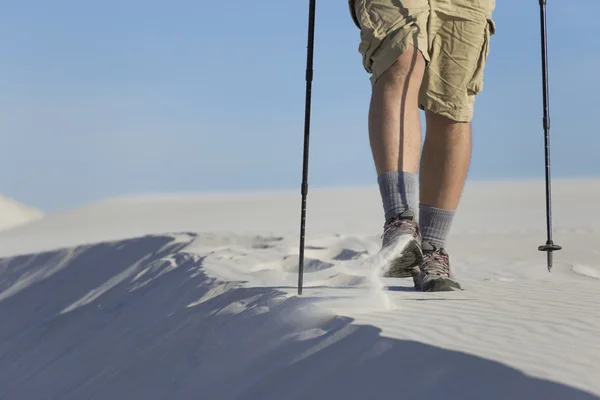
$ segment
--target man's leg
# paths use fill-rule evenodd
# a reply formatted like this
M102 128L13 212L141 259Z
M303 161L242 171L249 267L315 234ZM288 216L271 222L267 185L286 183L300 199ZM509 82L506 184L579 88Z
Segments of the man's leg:
M382 247L386 249L396 249L398 244L406 242L403 252L395 257L385 269L384 276L409 277L414 275L414 269L421 261L420 239L416 215L418 211L417 178L421 143L420 120L418 105L420 88L424 73L427 50L427 20L429 13L429 0L402 0L391 2L387 0L349 0L349 6L355 23L361 32L361 42L359 48L366 71L372 74L371 81L373 85L369 113L369 136L385 217Z
M425 62L419 50L411 46L381 76L374 84L369 112L369 140L378 178L384 209L386 222L389 223L408 210L416 212L417 173L419 164L421 141L420 117L418 107L418 97L425 66Z
M430 51L431 61L425 73L420 99L420 106L426 110L427 129L421 162L419 220L422 236L423 261L414 280L416 289L428 291L456 290L461 288L451 272L449 257L445 249L453 218L461 197L471 158L471 123L475 98L483 87L483 71L489 48L489 42L494 26L491 20L491 9L474 12L471 3L466 3L462 9L456 1L454 8L432 12L430 28L433 39Z
M471 122L456 122L446 117L426 111L427 130L423 150L420 173L420 214L419 218L423 240L439 248L444 248L446 243L455 211L459 203L467 175L470 161L472 147Z
M369 138L384 210L385 224L382 247L395 246L403 239L407 238L407 243L401 254L385 268L384 277L411 277L414 273L413 268L421 262L422 256L416 215L417 191L418 184L417 175L420 155L421 139L420 117L418 107L418 96L426 62L419 50L410 46L374 84L369 114Z

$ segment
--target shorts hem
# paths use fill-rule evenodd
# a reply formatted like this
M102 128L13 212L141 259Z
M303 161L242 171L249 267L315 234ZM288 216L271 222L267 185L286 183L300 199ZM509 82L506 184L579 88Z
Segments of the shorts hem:
M473 118L473 110L461 110L450 107L438 100L434 99L428 96L427 98L419 102L419 108L426 110L445 117L455 122L471 122Z

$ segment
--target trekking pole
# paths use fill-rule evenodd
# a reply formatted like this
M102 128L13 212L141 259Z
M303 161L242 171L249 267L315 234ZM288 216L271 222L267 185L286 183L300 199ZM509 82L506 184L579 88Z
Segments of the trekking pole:
M549 135L550 127L549 107L548 78L547 36L546 29L546 0L539 0L540 4L541 39L542 61L543 104L544 114L543 122L545 138L545 172L546 194L546 209L547 239L546 244L538 247L538 251L547 251L547 259L548 271L551 272L553 260L553 251L561 250L561 246L554 244L552 237L552 214L551 191L550 160L550 139Z
M304 132L304 144L303 167L301 192L302 196L301 218L300 239L299 260L298 283L298 295L302 295L303 283L305 232L306 212L306 204L308 189L308 173L309 151L310 121L311 97L313 70L314 29L316 0L310 0L309 5L309 18L308 33L307 56L306 79L305 121Z

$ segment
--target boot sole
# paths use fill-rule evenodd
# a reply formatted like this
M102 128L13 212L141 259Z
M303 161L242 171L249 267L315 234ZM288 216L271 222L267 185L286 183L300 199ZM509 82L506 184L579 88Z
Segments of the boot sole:
M413 277L417 273L416 268L423 260L423 256L420 245L416 240L412 240L406 247L402 255L398 258L392 261L389 269L382 275L387 278L408 278Z
M422 289L419 285L415 285L415 289L420 291L427 292L433 292L456 291L461 291L462 289L459 283L449 279L439 278L441 279L435 279L422 286Z

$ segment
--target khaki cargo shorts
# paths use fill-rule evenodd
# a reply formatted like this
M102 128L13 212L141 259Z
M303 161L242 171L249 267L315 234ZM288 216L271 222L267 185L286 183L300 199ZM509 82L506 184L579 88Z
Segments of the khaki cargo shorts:
M495 24L491 17L495 6L495 0L349 0L350 13L355 24L360 30L360 40L359 51L362 55L364 68L371 76L372 85L393 64L398 57L412 45L419 49L427 63L419 97L419 107L447 117L457 122L468 122L472 120L475 97L483 88L483 73L490 46L490 38L495 32Z

